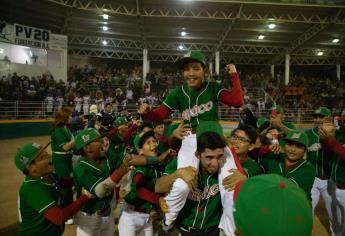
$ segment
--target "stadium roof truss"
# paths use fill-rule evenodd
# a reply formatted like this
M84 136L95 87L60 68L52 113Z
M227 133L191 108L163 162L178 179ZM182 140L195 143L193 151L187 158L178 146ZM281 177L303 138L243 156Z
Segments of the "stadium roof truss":
M312 0L288 1L284 0L276 1L204 0L94 0L15 0L3 0L0 4L1 20L14 23L19 23L41 28L49 29L53 32L68 35L68 54L96 57L136 60L142 60L143 49L148 49L149 61L166 61L173 62L186 51L192 49L199 49L205 52L210 60L214 58L216 50L220 52L220 58L223 63L230 61L240 64L284 64L285 53L291 54L291 64L302 65L310 65L344 63L345 57L345 0L332 1ZM274 29L269 29L268 24L276 24ZM335 38L339 38L338 44L331 41ZM107 14L109 19L103 19L102 14ZM319 51L323 52L323 56L316 56ZM263 35L264 39L259 39L258 35ZM109 28L102 31L103 25ZM183 30L186 35L180 35Z

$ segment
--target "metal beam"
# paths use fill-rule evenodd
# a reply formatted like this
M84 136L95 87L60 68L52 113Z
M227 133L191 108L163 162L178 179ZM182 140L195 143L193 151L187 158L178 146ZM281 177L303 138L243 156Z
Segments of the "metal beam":
M224 42L228 36L235 23L239 18L243 7L243 4L241 4L237 12L236 17L235 19L230 20L230 21L223 31L220 36L219 41L215 46L213 50L213 52L211 56L211 60L213 60L214 57L216 52L219 51L222 46Z
M149 17L186 18L204 19L227 20L232 20L237 18L237 12L232 9L228 9L224 10L224 8L218 9L204 9L206 8L199 9L177 8L156 8L143 6L141 10L141 17ZM242 11L239 17L240 20L265 21L272 19L272 18L280 22L303 23L325 23L329 22L329 17L327 16L315 14L306 14L298 12L288 12L278 13L273 10L260 10L260 13L255 9L251 9L246 11ZM107 9L111 14L118 15L132 16L137 17L137 11L136 7L116 4L117 3L100 3L93 1L84 2L80 1L77 1L77 8L83 10L100 11ZM47 1L68 7L72 7L72 0L47 0ZM345 18L339 18L333 23L340 24L345 24ZM245 2L241 2L242 4L246 4Z
M76 4L77 0L74 0L73 3L72 7L70 8L69 8L64 20L64 23L60 31L61 34L65 34L67 30L67 28L72 17L73 13L76 8Z
M141 16L141 11L140 0L136 0L137 15L135 16L137 16L138 26L140 30L141 33L142 43L145 49L147 49L147 42L145 34L144 25L143 20Z

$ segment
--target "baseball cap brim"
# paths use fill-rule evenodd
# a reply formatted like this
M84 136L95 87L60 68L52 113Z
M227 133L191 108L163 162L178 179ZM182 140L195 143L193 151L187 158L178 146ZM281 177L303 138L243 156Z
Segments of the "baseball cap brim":
M196 58L187 57L186 57L179 59L175 64L175 65L177 68L182 70L186 64L194 62L198 62L202 64L204 68L205 67L206 67L205 63L203 61L195 59Z

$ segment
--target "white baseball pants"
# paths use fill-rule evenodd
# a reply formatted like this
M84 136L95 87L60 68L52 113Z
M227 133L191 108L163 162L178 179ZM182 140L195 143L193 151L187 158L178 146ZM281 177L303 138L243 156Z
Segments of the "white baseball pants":
M118 228L119 232L119 236L153 236L153 230L152 219L148 213L143 213L132 210L126 210L121 213L121 215L119 221Z

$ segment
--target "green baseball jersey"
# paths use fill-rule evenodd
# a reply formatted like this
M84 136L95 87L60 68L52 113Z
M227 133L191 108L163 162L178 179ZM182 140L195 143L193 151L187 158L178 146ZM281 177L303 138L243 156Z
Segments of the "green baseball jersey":
M162 166L156 165L153 166L137 166L132 172L131 177L131 181L130 190L124 198L125 201L130 204L147 212L149 212L154 208L153 204L142 199L141 200L137 194L137 191L138 187L144 187L148 190L152 192L155 192L155 181L162 176ZM144 183L139 186L135 183L134 178L137 174L142 174L144 177Z
M63 150L62 146L68 142L72 139L72 135L69 130L65 127L61 127L54 129L51 134L52 160L56 174L61 177L67 178L69 177L71 172L72 172L72 154L71 152L67 152Z
M307 161L302 159L295 164L296 165L290 166L287 170L285 167L285 154L280 154L276 155L272 153L269 153L259 157L258 162L267 174L277 174L289 179L300 187L305 191L307 196L310 201L311 199L311 191L315 178L315 169L312 164Z
M315 168L317 177L323 177L323 178L331 176L332 164L333 161L332 154L321 147L320 139L318 133L317 128L313 128L306 131L305 133L308 137L308 146L307 159Z
M44 180L40 179L35 179L27 175L21 186L19 192L18 206L19 214L19 220L18 235L29 236L44 236L49 235L53 236L62 235L65 226L59 226L52 223L44 217L45 212L51 207L59 204L60 198L60 193L57 187L55 182L48 182Z
M334 157L332 167L331 179L336 183L341 184L345 184L345 160L335 154L334 153ZM337 130L336 133L336 139L341 143L345 146L345 133Z
M222 214L222 207L218 181L218 173L211 175L205 174L199 171L198 178L198 189L194 192L190 192L185 205L179 214L177 218L176 223L178 227L189 228L189 227L196 230L205 230L219 226L220 219ZM165 176L171 174L175 172L177 168L177 159L173 159L175 160L170 161L166 168L164 172Z
M182 114L182 120L190 120L193 130L197 127L200 121L218 121L218 107L219 95L221 91L226 89L219 84L214 82L206 82L200 89L196 90L192 90L185 84L174 89L167 97L164 101L163 104L172 110L179 110Z
M88 191L95 195L95 188L99 183L103 181L110 176L113 171L115 170L122 164L124 155L116 152L112 149L108 149L107 157L98 164L84 157L82 157L76 165L74 169L74 175L75 185L77 190L78 196L80 196L82 187ZM108 207L113 197L113 192L106 197L100 198L96 197L84 205L82 211L91 214Z
M243 161L240 160L241 165L245 172L246 172L247 176L248 177L252 177L258 175L262 173L262 169L260 167L253 159L249 158Z

